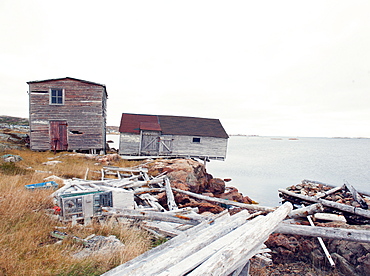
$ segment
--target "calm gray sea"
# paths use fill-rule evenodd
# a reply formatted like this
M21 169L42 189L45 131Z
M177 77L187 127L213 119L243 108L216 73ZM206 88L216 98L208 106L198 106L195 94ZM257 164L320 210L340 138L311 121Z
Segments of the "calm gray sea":
M239 191L257 201L262 205L271 206L276 206L280 205L277 189L300 183L304 179L314 180L334 185L342 185L346 180L359 190L370 191L370 139L326 138L298 138L294 140L288 137L263 137L231 136L228 143L228 149L226 161L212 161L207 164L207 172L216 177L233 179L226 185L237 187Z

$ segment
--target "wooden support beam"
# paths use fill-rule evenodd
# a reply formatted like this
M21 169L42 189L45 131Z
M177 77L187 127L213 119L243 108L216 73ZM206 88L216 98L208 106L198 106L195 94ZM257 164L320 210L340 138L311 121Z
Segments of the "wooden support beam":
M181 193L200 199L212 202L235 206L251 210L256 210L260 211L271 212L275 210L274 208L268 207L252 204L247 204L234 201L214 197L206 196L182 190L175 188L173 188L173 192L174 191Z

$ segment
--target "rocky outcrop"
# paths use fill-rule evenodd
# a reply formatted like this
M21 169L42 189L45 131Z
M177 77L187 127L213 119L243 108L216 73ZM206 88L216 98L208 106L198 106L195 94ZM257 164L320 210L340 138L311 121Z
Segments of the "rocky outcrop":
M244 196L234 187L226 187L225 180L219 178L215 178L210 174L208 174L204 165L197 161L190 159L160 159L146 165L149 171L148 173L153 176L165 173L170 180L172 187L191 192L240 202L245 203L255 203L248 196ZM198 207L200 213L209 212L218 213L224 210L227 206L222 206L197 199L195 199L183 194L175 193L175 200L179 207ZM162 206L166 206L166 194L161 192L157 197Z

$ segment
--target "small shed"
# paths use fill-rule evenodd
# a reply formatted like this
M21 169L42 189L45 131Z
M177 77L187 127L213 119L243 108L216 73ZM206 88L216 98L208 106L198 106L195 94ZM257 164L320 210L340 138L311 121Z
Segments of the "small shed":
M44 150L65 151L70 150L96 152L105 151L106 147L106 116L107 94L105 85L79 79L64 77L66 78L51 79L26 82L29 86L29 110L30 132L30 146L31 150Z
M124 155L165 156L172 157L184 157L206 159L204 160L213 159L224 160L226 157L228 136L221 123L218 119L213 119L193 117L158 115L150 115L123 113L121 118L120 129L119 127L120 135L119 154Z

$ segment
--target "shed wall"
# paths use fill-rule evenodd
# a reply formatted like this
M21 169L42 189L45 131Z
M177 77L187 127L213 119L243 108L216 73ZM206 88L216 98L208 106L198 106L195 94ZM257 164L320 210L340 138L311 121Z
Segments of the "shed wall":
M190 136L173 136L173 147L172 154L177 155L204 156L212 158L226 158L227 146L227 139L223 138L208 137ZM200 138L200 143L195 143L193 142L193 138Z
M51 149L49 138L49 122L55 120L67 120L68 150L105 149L106 141L106 98L105 87L98 85L94 85L70 79L64 79L62 80L57 80L34 83L29 83L30 111L30 146L32 150L47 150ZM49 88L60 88L64 89L64 105L49 105ZM78 131L79 134L73 134L72 131Z
M139 151L140 143L140 136L139 134L129 133L120 133L119 152L119 154L124 155L138 155Z
M227 150L227 139L222 138L191 136L167 135L162 135L161 138L166 144L166 140L171 141L172 151L169 155L166 151L161 151L159 155L199 157L207 157L213 159L225 159ZM119 153L122 155L138 155L140 146L140 135L136 134L128 133L120 133L120 140ZM201 138L199 143L193 143L193 137Z

